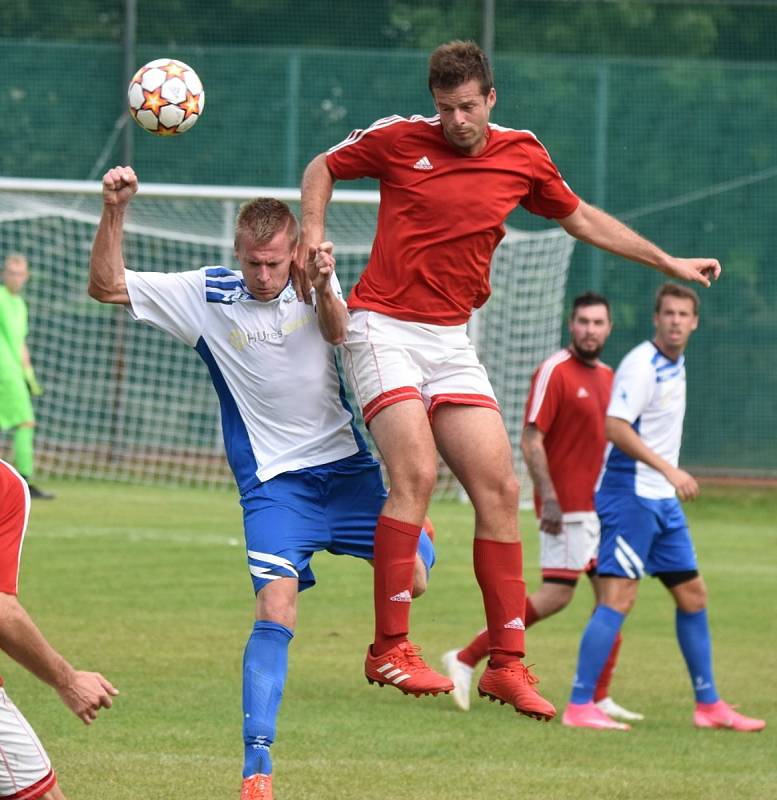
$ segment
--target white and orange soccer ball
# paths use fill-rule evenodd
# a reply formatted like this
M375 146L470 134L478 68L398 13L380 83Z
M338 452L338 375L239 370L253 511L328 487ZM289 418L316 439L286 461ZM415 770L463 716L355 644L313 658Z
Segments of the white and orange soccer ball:
M185 63L172 59L157 59L141 67L132 78L128 90L129 109L133 118L145 131L162 136L170 136L187 132L197 121L204 110L205 96L202 84L196 72Z

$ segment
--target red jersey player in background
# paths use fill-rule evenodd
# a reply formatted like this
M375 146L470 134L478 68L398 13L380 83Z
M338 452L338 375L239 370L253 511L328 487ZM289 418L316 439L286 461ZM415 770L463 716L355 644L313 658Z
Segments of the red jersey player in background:
M721 271L717 260L673 258L610 216L579 199L562 178L542 144L531 133L488 123L496 98L490 63L476 43L455 41L438 47L430 57L428 83L438 114L432 117L385 117L311 160L302 178L302 253L325 240L325 214L335 180L369 177L379 180L381 197L376 234L369 262L348 299L351 318L342 357L346 374L388 470L391 491L376 528L374 584L375 638L366 655L365 671L368 681L392 685L385 676L400 671L410 676L397 687L407 694L449 692L453 682L428 667L408 637L411 587L417 541L437 477L437 450L466 490L475 510L474 568L483 596L490 641L490 661L478 685L483 695L509 703L521 713L549 720L556 711L536 690L536 680L521 661L524 651L525 590L517 515L519 491L509 440L491 385L465 330L469 316L488 299L491 255L504 234L504 220L518 205L556 221L575 237L678 278L706 284ZM295 281L299 300L309 298L304 276L297 271Z
M22 544L29 516L30 494L26 482L14 468L0 459L0 648L41 680L55 688L66 706L87 725L93 721L101 707L109 708L118 691L99 673L77 671L48 643L17 599L19 566ZM7 695L4 688L0 688L0 798L13 798L17 800L64 800L49 759L31 727Z
M613 380L612 370L598 359L612 328L609 302L601 295L588 291L574 299L568 326L571 344L543 361L534 373L526 405L521 445L523 454L534 484L534 502L540 529L542 585L527 598L524 622L527 627L562 610L571 602L578 579L583 571L590 578L597 603L599 598L596 564L599 536L599 524L594 505L594 491L606 447L604 423ZM455 686L452 698L462 710L469 710L471 680L474 668L488 653L488 632L486 628L463 650L452 650L444 654L443 663ZM595 698L600 708L615 719L638 720L643 716L619 706L608 694L620 644L619 636L598 684Z

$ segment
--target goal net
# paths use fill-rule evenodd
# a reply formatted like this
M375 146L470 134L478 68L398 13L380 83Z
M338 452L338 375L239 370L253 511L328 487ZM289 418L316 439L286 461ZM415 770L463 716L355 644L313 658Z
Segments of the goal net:
M35 401L37 471L44 475L180 485L215 486L233 484L223 453L217 398L204 365L188 347L155 329L132 321L124 308L96 303L86 295L89 255L102 204L98 183L0 179L0 258L12 252L24 253L30 262L31 278L25 291L30 313L30 350L44 394ZM492 260L492 298L474 317L469 331L492 380L514 448L515 463L525 489L529 487L518 450L524 402L533 368L560 344L566 277L574 241L560 229L536 233L509 230ZM280 197L298 211L299 191L287 189L244 189L144 184L130 206L125 229L125 258L128 268L146 271L177 271L219 264L237 268L232 251L234 221L241 201L260 195ZM378 197L377 192L337 191L329 210L327 235L335 242L338 276L346 292L354 284L368 257L375 225ZM442 464L437 496L458 496L461 490ZM9 456L9 438L0 438L0 453Z

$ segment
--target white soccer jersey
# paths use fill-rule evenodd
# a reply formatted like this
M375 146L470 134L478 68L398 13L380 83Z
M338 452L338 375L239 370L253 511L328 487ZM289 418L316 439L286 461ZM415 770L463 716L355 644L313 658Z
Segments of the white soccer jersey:
M629 422L647 447L674 466L678 466L686 401L686 384L684 356L675 361L662 354L652 342L645 341L625 356L615 374L613 389L607 415L623 419ZM641 497L657 499L675 496L675 488L660 472L630 457L610 443L607 449L598 489L620 491L627 489Z
M195 349L207 365L220 401L225 450L241 493L281 473L335 461L367 449L346 402L335 360L335 349L320 335L314 306L299 302L290 283L275 300L264 302L254 299L244 286L241 273L222 267L205 267L199 270L176 273L145 273L126 270L131 316L166 331ZM339 299L343 296L335 275L331 284Z

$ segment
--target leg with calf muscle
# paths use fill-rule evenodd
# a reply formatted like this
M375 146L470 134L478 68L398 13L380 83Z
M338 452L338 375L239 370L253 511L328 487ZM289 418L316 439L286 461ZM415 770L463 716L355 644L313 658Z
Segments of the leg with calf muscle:
M706 611L707 597L706 587L701 577L697 575L691 579L668 587L676 603L676 633L679 645L688 669L697 702L709 704L714 703L719 699L713 675L711 639Z
M407 639L419 536L436 480L436 451L423 404L417 400L408 400L385 408L372 419L369 428L386 464L391 490L376 527L374 547L374 583L375 637L371 652L375 656L381 655Z
M32 478L34 470L34 423L31 422L22 424L15 429L13 437L13 454L12 458L14 465L20 474L27 479Z
M282 578L270 582L257 593L256 608L256 621L245 648L243 670L243 706L244 722L243 729L245 752L243 778L257 774L269 775L273 769L269 750L275 738L276 720L284 689L288 663L288 648L295 627L298 583L294 578Z
M446 404L436 410L433 422L434 436L441 455L469 495L475 510L474 567L483 596L490 642L491 660L499 666L524 654L525 585L522 573L522 551L517 522L518 500L518 482L513 470L510 443L500 414L492 409L483 407Z
M535 623L561 611L568 606L574 596L575 588L575 583L561 583L544 580L540 587L530 595L529 599L535 613Z
M635 603L639 581L615 577L600 577L600 595L601 599L587 625L581 640L571 702L575 704L584 704L592 702L596 685L603 670L626 616Z
M475 535L473 553L475 575L482 592L489 639L489 663L478 684L479 695L511 705L518 712L537 719L551 719L555 714L555 708L540 696L535 687L537 681L520 660L524 653L526 592L523 577L522 550L518 528L518 481L513 469L510 443L500 413L485 407L444 404L435 411L433 427L438 450L471 499L475 510Z

